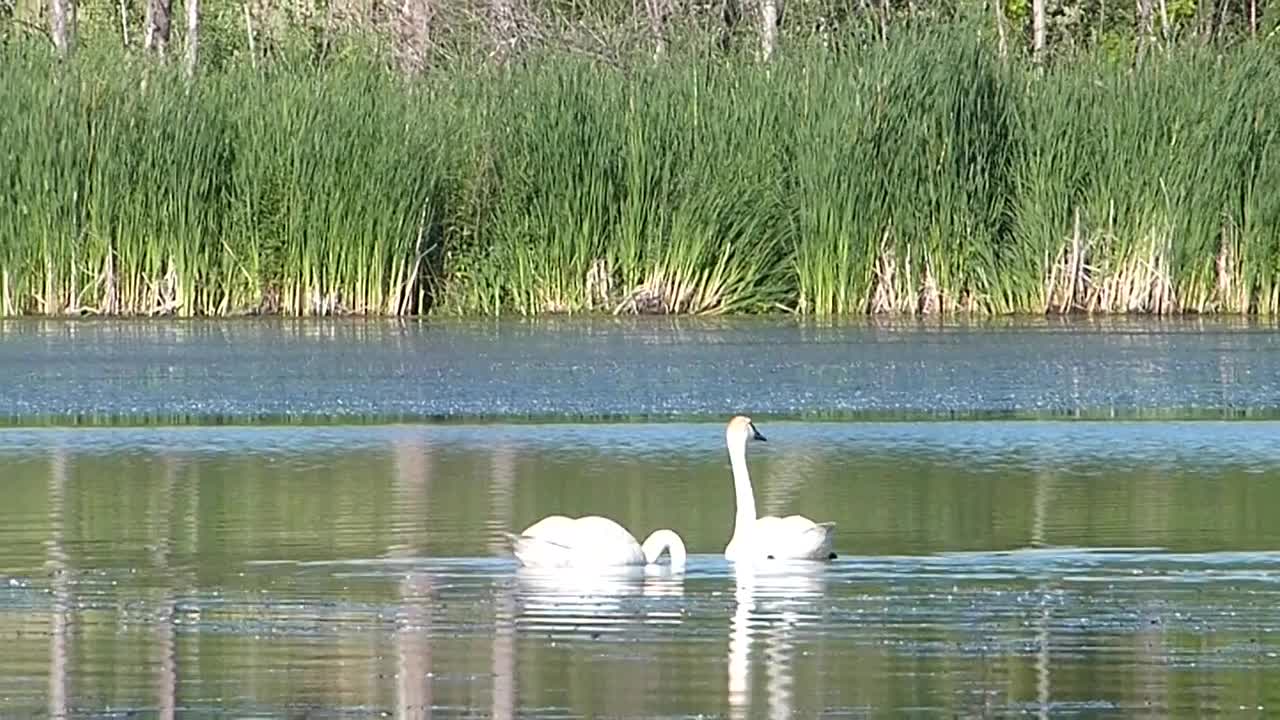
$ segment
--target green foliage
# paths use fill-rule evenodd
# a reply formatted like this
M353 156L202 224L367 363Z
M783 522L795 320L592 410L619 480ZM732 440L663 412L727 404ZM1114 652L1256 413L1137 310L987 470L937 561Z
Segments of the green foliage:
M71 67L57 68L46 63L6 64L0 73L4 107L0 138L6 150L0 172L0 250L3 312L214 315L273 309L300 314L335 312L401 313L424 310L429 257L438 238L448 181L444 173L451 124L426 90L402 88L394 78L372 70L353 68L313 77L229 72L188 87L176 68L103 64L84 53Z
M639 69L629 79L580 61L563 59L491 80L481 122L490 177L477 183L491 190L470 240L450 253L449 282L442 304L455 312L571 312L639 305L675 312L714 313L768 309L786 299L784 235L787 223L776 170L782 155L772 140L783 106L768 101L768 78L663 66Z
M1188 48L1153 60L1134 75L1116 73L1108 63L1082 62L1032 85L1021 115L1027 149L1016 170L1019 181L1014 218L1016 245L1029 275L1047 278L1044 298L1021 300L1032 309L1172 312L1180 310L1275 311L1271 297L1276 278L1277 237L1250 215L1255 212L1273 222L1275 209L1263 189L1274 161L1276 133L1268 121L1280 99L1272 84L1280 79L1280 63L1260 47L1240 49L1230 64L1222 64L1212 54Z
M395 314L437 311L472 314L653 311L709 314L784 310L809 314L1103 311L1280 311L1280 147L1280 61L1264 40L1220 50L1173 44L1132 69L1102 48L1040 69L996 54L990 38L961 23L939 29L926 23L877 42L829 52L816 45L792 48L770 67L694 54L618 67L562 53L535 54L506 67L443 66L411 81L352 44L323 63L290 62L288 50L257 69L241 62L208 68L190 85L176 67L112 49L88 49L63 65L32 44L9 45L0 69L0 313L161 313L222 315L246 312Z

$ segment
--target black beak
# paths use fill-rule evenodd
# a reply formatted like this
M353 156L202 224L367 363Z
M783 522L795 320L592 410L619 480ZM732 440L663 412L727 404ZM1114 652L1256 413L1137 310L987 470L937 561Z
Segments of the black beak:
M753 434L753 439L759 441L768 441L756 428L753 423L751 427Z

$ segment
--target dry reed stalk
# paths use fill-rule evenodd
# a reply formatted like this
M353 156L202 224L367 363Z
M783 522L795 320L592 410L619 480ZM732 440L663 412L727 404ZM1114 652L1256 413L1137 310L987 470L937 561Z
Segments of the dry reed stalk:
M1117 270L1104 269L1094 276L1100 279L1091 285L1086 305L1088 312L1117 313L1152 313L1160 315L1167 315L1178 312L1180 305L1169 269L1168 252L1151 241L1146 255L1132 255L1127 259L1121 260Z
M919 307L921 315L934 315L943 310L943 298L930 264L926 263L925 276L920 292Z
M608 260L604 258L597 258L591 264L586 274L585 281L585 293L589 308L593 309L606 306L612 293L612 277Z
M723 288L712 282L713 278L705 272L692 275L674 274L664 268L659 268L651 272L644 282L632 289L614 309L612 314L674 314L717 315L724 313L725 299Z
M896 249L890 241L890 232L887 228L882 237L880 248L875 261L874 270L876 280L870 310L871 314L881 314L893 312L897 305L896 281L897 267Z
M1082 239L1079 213L1077 209L1073 233L1068 242L1061 247L1054 261L1049 264L1049 274L1045 284L1045 311L1055 311L1059 314L1066 314L1082 305L1082 296L1089 281L1086 262L1087 254L1085 244Z
M1241 238L1237 228L1229 220L1222 228L1219 249L1215 262L1216 274L1215 288L1216 292L1214 305L1216 310L1230 312L1247 312L1249 308L1249 294L1247 286L1240 281L1243 264L1241 249Z
M99 277L103 290L100 303L102 313L108 315L115 315L119 313L120 307L118 283L115 270L115 252L109 249L105 254L103 262L103 269Z
M915 276L912 272L912 258L911 247L908 246L904 261L904 271L901 276L907 284L905 292L898 295L901 301L897 310L913 317L917 314L918 307L916 301L918 291L915 286Z

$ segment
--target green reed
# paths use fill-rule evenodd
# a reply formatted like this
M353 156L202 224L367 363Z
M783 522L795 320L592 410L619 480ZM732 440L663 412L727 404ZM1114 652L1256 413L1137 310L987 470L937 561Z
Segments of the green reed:
M781 110L757 85L743 92L733 88L737 75L707 72L695 67L640 68L628 76L572 59L492 77L474 119L483 144L470 171L485 197L471 219L470 235L455 245L443 305L457 312L515 312L523 314L648 309L685 313L721 313L770 308L785 299L786 216L781 211L777 165L780 155L769 139Z
M694 67L661 67L631 86L627 104L627 145L621 156L626 160L621 208L625 221L616 229L613 260L619 267L623 290L630 307L648 300L671 312L704 314L760 311L776 307L788 300L790 281L785 270L788 228L784 190L787 128L785 104L777 102L777 89L764 71L741 72Z
M1257 48L1244 48L1227 63L1196 49L1180 49L1168 57L1156 57L1131 75L1100 61L1087 61L1032 84L1023 102L1021 134L1027 146L1016 170L1014 233L1020 265L1028 275L1044 277L1044 284L1017 297L1019 304L1036 311L1171 312L1272 311L1277 265L1276 206L1264 189L1268 174L1275 175L1276 131L1269 120L1275 117L1280 64Z
M1214 54L1190 46L1153 54L1136 70L1087 55L1041 69L998 57L988 42L958 28L898 32L886 43L832 53L794 47L772 66L698 55L615 67L557 54L534 56L503 69L440 67L413 83L374 63L347 58L324 69L223 67L187 84L177 69L105 52L60 65L39 54L10 49L0 70L0 315L70 313L224 315L251 312L322 314L659 312L713 314L782 310L803 313L1280 312L1280 89L1280 59L1261 44Z
M175 67L113 66L88 58L66 69L37 63L4 74L5 121L0 126L7 164L0 171L5 209L0 222L3 312L217 315L269 310L298 314L358 313L400 314L425 310L432 252L437 252L446 197L453 124L427 90L406 87L374 68L346 68L320 76L268 75L235 71L188 86Z
M437 239L448 187L447 170L451 125L440 117L438 106L426 92L413 92L373 69L345 68L309 80L243 77L247 100L238 105L234 123L238 138L233 193L237 201L233 227L244 250L236 255L249 263L244 276L258 285L253 289L282 312L303 315L345 312L360 314L398 314L421 311L424 301L421 280Z
M809 67L795 83L801 90L795 150L795 268L802 311L815 313L880 312L904 313L1007 309L994 292L1001 281L999 263L1009 192L1009 167L1018 147L1012 129L1014 107L1010 81L976 40L929 34L868 51L837 64Z

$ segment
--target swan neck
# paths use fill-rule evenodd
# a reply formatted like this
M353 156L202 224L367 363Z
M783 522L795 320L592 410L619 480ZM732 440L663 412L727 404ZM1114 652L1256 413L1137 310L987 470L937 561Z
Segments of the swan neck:
M683 567L686 562L687 552L682 540L674 531L667 529L659 529L650 534L643 544L642 549L647 564L656 564L664 552L669 555L672 567Z
M745 441L729 444L729 452L735 489L736 505L736 511L734 537L751 526L757 518L755 502L745 456Z

